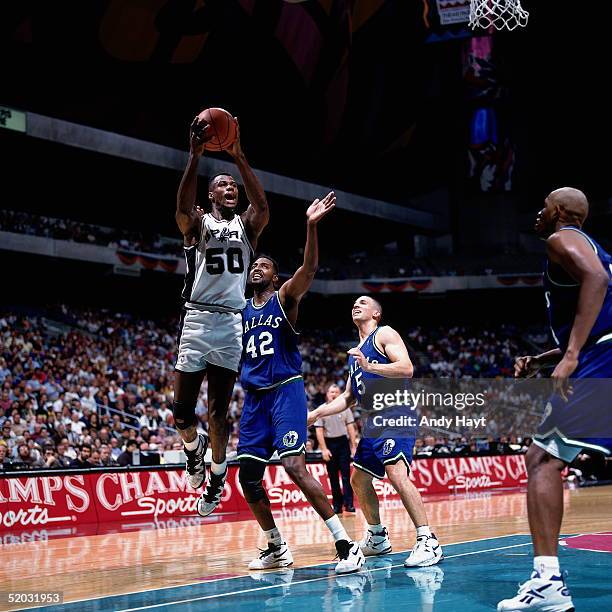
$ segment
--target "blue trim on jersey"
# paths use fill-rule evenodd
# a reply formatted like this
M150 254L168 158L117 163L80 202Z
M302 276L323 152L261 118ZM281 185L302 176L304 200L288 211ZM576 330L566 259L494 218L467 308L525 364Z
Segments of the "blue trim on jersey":
M550 328L554 340L562 350L566 348L575 319L581 285L575 281L562 267L552 262L547 257L545 266L544 283L546 305ZM584 237L596 254L603 268L607 272L609 280L607 292L599 314L592 328L584 348L594 345L603 337L612 332L612 257L596 242L582 230L576 227L566 226L558 231L573 231Z

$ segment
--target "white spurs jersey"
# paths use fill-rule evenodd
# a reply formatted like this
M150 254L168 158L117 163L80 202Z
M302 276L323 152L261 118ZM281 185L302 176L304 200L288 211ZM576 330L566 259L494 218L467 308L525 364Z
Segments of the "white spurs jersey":
M207 212L202 218L200 240L198 244L184 248L186 263L185 283L182 295L187 307L205 310L209 307L216 310L240 312L247 304L244 295L252 249L240 216L236 215L230 220L218 220Z

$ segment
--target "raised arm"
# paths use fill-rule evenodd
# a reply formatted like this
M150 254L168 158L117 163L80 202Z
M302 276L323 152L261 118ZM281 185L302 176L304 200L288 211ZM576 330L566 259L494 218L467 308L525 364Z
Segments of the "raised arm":
M547 254L550 260L559 265L580 284L580 289L576 313L567 347L561 360L556 367L551 376L555 381L555 389L560 391L564 398L567 380L577 367L580 352L588 338L602 307L606 294L609 281L609 276L590 244L579 233L566 231L553 234L547 241Z
M414 370L413 365L410 359L405 345L400 335L392 328L388 326L383 326L378 332L375 340L384 353L389 357L391 363L387 364L372 363L367 360L359 348L350 349L347 353L355 357L363 371L370 372L388 378L412 378Z
M318 266L318 246L317 223L335 207L336 199L334 192L330 192L321 200L315 199L306 211L307 223L307 233L303 263L289 280L282 285L279 291L280 300L290 321L294 324L297 319L297 307L302 297L310 288Z
M322 405L308 414L308 425L311 425L320 418L343 412L346 408L351 407L356 403L353 395L349 378L347 381L345 391L330 402Z
M197 186L197 176L199 160L204 151L204 145L213 135L207 130L208 124L196 117L190 126L190 149L187 164L178 189L175 216L177 224L188 245L193 239L198 240L200 228L200 216L196 208Z
M263 187L250 166L242 149L240 138L240 130L237 118L235 116L237 135L236 140L227 150L233 159L238 168L241 175L249 204L246 211L241 215L249 240L255 249L259 237L263 230L269 222L269 208Z

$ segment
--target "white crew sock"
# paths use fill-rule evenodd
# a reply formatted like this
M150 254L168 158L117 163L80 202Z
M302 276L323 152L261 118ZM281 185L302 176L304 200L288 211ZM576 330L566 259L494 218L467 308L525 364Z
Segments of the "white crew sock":
M222 463L218 464L213 461L211 463L211 472L216 475L221 475L225 473L227 466L227 461L223 461Z
M538 572L542 578L549 579L554 575L560 575L559 559L555 556L536 556L534 559L534 570Z
M187 450L192 451L196 450L198 447L200 443L199 435L196 435L196 436L193 441L189 442L184 441L184 445Z
M432 537L432 533L429 526L425 525L426 526L417 527L416 530L416 537L418 538L422 536Z
M329 519L324 522L332 534L335 541L344 540L351 541L341 522L338 516L334 515Z
M282 537L278 529L275 527L269 530L264 530L264 534L266 535L267 540L269 544L273 544L278 546L283 543Z
M372 525L368 524L368 530L374 534L375 535L382 535L383 527L381 523Z

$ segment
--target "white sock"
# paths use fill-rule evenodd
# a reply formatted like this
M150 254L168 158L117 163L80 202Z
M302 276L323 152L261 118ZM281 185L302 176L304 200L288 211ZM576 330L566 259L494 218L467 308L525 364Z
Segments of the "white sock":
M538 572L542 578L550 579L552 575L560 575L559 559L555 556L536 556L534 559L534 570Z
M227 461L223 461L222 463L218 464L213 461L211 463L211 472L216 475L221 475L225 473L227 466Z
M280 533L278 529L275 527L269 530L264 530L264 534L266 535L267 540L269 544L280 545L283 541Z
M382 524L378 523L380 524L373 524L375 525L368 524L368 530L374 534L375 535L382 535L381 533L383 529L383 528Z
M193 441L189 442L184 441L184 445L187 450L192 451L196 450L198 447L200 442L199 437L199 435L196 435L195 439Z
M416 534L417 538L424 536L431 537L432 535L431 531L429 526L425 525L426 526L417 527L416 530Z
M341 522L338 516L334 515L334 516L324 522L332 534L335 541L344 540L351 541Z

